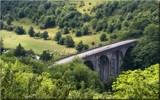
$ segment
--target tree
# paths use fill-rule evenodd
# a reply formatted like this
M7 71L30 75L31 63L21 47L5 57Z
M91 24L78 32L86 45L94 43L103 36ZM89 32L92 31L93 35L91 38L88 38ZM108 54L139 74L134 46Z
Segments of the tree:
M0 41L0 46L2 52L3 49L3 40L1 36Z
M44 38L46 40L49 36L48 37L48 32L46 31L45 30L42 34L42 38Z
M89 33L89 26L88 25L84 25L82 28L82 31L83 35L88 35Z
M77 44L76 49L76 50L81 51L83 50L84 44L83 46L83 41L81 41Z
M36 38L37 37L40 37L41 35L41 33L39 32L37 33L35 33Z
M108 40L106 36L106 34L102 33L104 34L101 34L100 40L103 41L107 41Z
M59 40L62 36L60 31L58 31L55 36L54 39L55 41L59 41Z
M95 43L96 42L92 41L92 45L95 45Z
M115 34L111 35L110 36L111 40L118 38L117 37L117 35Z
M68 28L66 27L64 27L63 32L63 34L68 34L69 32Z
M16 48L14 52L15 56L19 56L17 57L21 56L25 56L26 52L24 48L22 47L20 43L19 44Z
M50 60L52 58L48 51L43 51L42 55L40 57L41 60L46 61Z
M11 25L11 19L9 18L7 18L7 24L10 25Z
M57 44L64 45L65 38L63 37L61 37L58 42L59 43Z
M83 47L84 51L85 50L89 49L89 45L88 44L84 44Z
M68 46L66 47L74 47L74 42L71 36L66 36L65 41L64 39L64 44Z
M82 36L82 34L81 30L77 30L76 33L76 37L78 37Z
M34 55L34 51L31 49L27 51L27 54L30 55Z
M97 24L97 19L95 18L93 18L90 22L93 29L95 29Z
M139 69L137 70L131 71L131 70L124 72L122 73L124 74L119 75L119 78L117 78L117 81L113 83L112 88L114 92L114 99L158 99L159 95L159 64L155 64L157 65L153 65L148 68L147 68L144 70Z
M28 32L28 34L31 36L29 37L33 37L35 33L35 32L32 26L31 26Z
M25 29L24 31L23 26L16 26L15 31L17 34L25 34Z
M82 20L85 22L91 21L90 20L90 16L86 13L85 12L82 16Z
M112 33L114 29L113 25L111 24L110 23L107 29L107 32L110 33Z

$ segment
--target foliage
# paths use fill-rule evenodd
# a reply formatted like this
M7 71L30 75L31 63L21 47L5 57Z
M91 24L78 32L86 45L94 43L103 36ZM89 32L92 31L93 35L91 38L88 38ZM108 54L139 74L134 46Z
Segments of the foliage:
M95 18L93 18L90 22L93 29L95 29L97 24L97 19Z
M123 67L126 68L130 65L130 69L136 69L140 68L143 69L151 65L155 64L159 62L159 49L158 32L158 25L152 24L148 25L145 29L143 34L144 36L139 39L136 46L135 45L134 49L129 52L130 54L128 55L127 53L126 58L129 58L125 60L124 58L124 60ZM131 63L128 63L129 62Z
M64 45L65 38L63 37L61 37L58 42L59 43L57 44Z
M0 41L0 48L2 52L3 49L3 38L1 36Z
M81 41L77 44L76 49L76 50L80 51L79 52L83 50L87 50L89 47L89 45L85 44L83 44L83 41Z
M10 25L11 25L11 19L9 18L7 18L7 24Z
M81 41L77 44L76 49L76 50L81 51L83 50L83 41Z
M66 36L64 42L64 44L68 47L74 47L74 42L71 36Z
M140 69L132 71L131 70L124 72L122 73L124 74L119 75L119 78L117 78L117 81L113 83L112 87L115 92L114 94L114 98L117 99L158 99L159 93L159 64L155 64L157 65L149 66L151 67L144 69L146 70L140 70Z
M95 45L95 42L92 42L92 45Z
M32 26L31 26L28 32L28 34L31 36L29 37L33 37L35 33L35 32Z
M54 39L55 41L59 41L62 36L60 32L61 31L58 31L55 36Z
M100 40L103 41L107 41L108 40L106 36L107 35L103 33L102 35L101 33Z
M24 48L22 47L20 43L19 44L16 48L14 52L15 56L19 56L17 57L21 56L25 56L26 52Z
M64 27L63 30L63 34L68 34L69 32L69 31L67 27Z
M75 35L77 36L75 37L79 37L83 35L82 34L81 30L77 30Z
M88 25L84 25L82 28L82 31L83 35L88 35L89 33L89 26Z
M25 29L24 31L23 26L16 26L15 31L16 33L22 35L20 34L25 34Z
M48 37L48 32L46 31L45 30L42 34L42 38L44 38L46 40L49 36Z
M15 99L13 98L22 99L51 99L73 99L77 98L82 99L91 99L101 97L102 97L98 90L103 89L103 84L100 80L97 74L81 63L84 63L79 59L78 59L73 62L67 64L55 66L54 68L48 70L48 72L44 72L40 75L33 73L33 71L32 67L21 63L17 60L13 63L8 63L2 60L2 64L1 69L2 67L1 73L2 71L1 83L2 81L1 87L2 99ZM31 58L23 58L25 62L29 59L30 62ZM103 94L104 97L107 97L107 94Z
M41 60L46 61L47 61L53 58L53 53L51 56L50 53L47 51L43 51L42 55L40 57Z

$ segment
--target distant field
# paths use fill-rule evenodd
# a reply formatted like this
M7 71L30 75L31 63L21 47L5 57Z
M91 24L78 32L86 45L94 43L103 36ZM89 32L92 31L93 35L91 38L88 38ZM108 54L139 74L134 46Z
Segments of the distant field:
M76 37L75 34L70 31L70 33L68 34L66 34L72 36L76 44L80 42L82 39L83 43L84 43L88 44L91 48L94 47L99 44L105 44L109 42L110 41L101 42L100 39L99 40L101 34L105 32L100 33L98 32L99 33L94 32L96 31L91 29L92 34L93 33L97 33L94 35L89 35L80 37ZM41 33L45 31L48 31L50 37L52 40L58 30L58 28L50 28L42 30L37 26L36 27L35 23L32 23L32 21L30 19L26 18L22 19L21 20L12 22L13 25L19 25L23 26L27 33L31 25L32 27L33 25L35 32L36 32L40 31ZM96 45L92 46L91 44L93 40L94 41ZM54 42L53 43L59 47L60 46L62 45L59 45ZM109 35L111 34L107 34L108 39L109 37ZM90 23L86 23L84 24L88 24ZM63 35L64 37L67 35Z
M36 39L32 38L27 35L18 35L13 32L9 32L4 30L1 30L1 35L3 39L4 47L7 48L15 49L18 44L21 43L22 46L27 50L32 49L35 53L40 55L41 53L42 55L43 50L46 49L50 50L51 52L55 50L59 51L60 52L66 51L64 52L69 53L74 53L77 51L73 48L66 48L65 46L57 45L57 43L51 40ZM55 58L59 58L61 56L55 55Z

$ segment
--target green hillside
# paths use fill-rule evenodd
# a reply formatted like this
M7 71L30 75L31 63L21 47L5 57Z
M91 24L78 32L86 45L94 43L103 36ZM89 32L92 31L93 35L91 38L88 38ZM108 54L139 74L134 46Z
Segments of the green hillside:
M22 46L27 49L33 49L34 52L38 54L42 54L42 51L47 49L51 52L55 50L61 53L68 52L64 55L76 53L81 50L76 49L77 45L81 40L85 46L81 49L83 51L97 46L117 41L129 39L138 38L146 36L144 32L149 25L158 25L158 2L148 1L147 2L143 1L91 1L83 1L77 2L79 1L73 2L68 1L54 2L47 1L29 2L22 2L24 1L18 2L2 1L2 21L1 19L2 25L2 38L4 38L4 47L9 48L16 48L17 43L22 43ZM16 41L11 41L7 35L14 37L17 27L19 27L22 26L24 27L21 29L25 31L23 37L26 38L30 42L23 41L19 39ZM35 33L31 38L28 33L31 26L32 26ZM44 31L48 33L49 37L45 38L43 36ZM70 41L67 40L68 35L73 40L69 43L65 43ZM55 36L59 33L61 36L55 40ZM100 39L105 35L104 39ZM31 41L35 41L31 44L30 46ZM10 31L10 32L3 31L5 30ZM137 52L135 55L138 56ZM137 59L141 59L144 57L140 58ZM12 45L8 45L11 43Z

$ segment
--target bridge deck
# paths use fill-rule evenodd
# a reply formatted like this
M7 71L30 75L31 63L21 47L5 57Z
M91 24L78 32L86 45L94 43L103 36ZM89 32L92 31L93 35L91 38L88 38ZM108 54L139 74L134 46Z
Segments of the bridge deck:
M62 59L58 61L53 65L48 67L49 68L53 67L55 65L60 64L64 64L70 62L74 59L75 56L82 58L84 58L84 57L99 53L109 49L115 48L115 47L124 45L130 43L138 41L136 40L138 39L134 39L130 40L127 40L119 42L105 46L101 47L88 51L75 55L67 58Z

